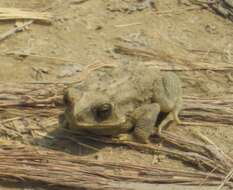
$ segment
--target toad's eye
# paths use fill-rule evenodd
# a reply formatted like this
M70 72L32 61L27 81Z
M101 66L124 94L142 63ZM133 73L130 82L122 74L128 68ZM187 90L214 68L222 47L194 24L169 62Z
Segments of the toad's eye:
M109 118L111 116L112 112L112 105L108 103L101 103L103 104L99 104L92 107L92 109L91 109L93 114L94 114L96 121L100 122L105 120Z

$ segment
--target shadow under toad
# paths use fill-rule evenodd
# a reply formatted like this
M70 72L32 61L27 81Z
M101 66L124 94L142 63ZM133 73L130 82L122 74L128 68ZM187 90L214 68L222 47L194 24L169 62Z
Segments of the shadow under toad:
M113 148L121 146L123 146L127 147L125 143L115 143L111 139L115 137L107 136L102 136L98 135L98 136L91 133L81 133L77 131L73 131L69 129L62 127L60 118L58 118L59 124L55 126L53 126L53 129L48 133L41 138L37 137L33 139L33 145L45 147L51 149L60 151L75 155L84 156L97 153L102 149L106 147L110 147ZM163 114L165 113L160 113L160 114L157 121L155 125L155 129L159 124L159 123L167 116ZM160 143L161 139L158 136L154 135L153 138L152 142L156 144ZM133 130L128 132L131 133L134 131Z
M74 132L70 132L64 128L60 127L55 127L57 128L50 132L45 136L41 138L34 138L33 143L35 145L40 146L59 151L65 152L67 153L76 155L83 156L96 153L100 150L104 148L105 146L109 146L104 143L95 141L96 140L91 140L91 135L90 138L86 138L85 135L77 134L72 133ZM97 137L92 137L95 138Z
M84 156L94 154L92 155L96 156L95 153L97 153L102 149L106 147L110 147L114 148L120 145L116 145L109 143L105 143L107 142L102 139L104 139L110 142L113 137L108 136L98 136L93 134L89 132L83 133L78 132L80 131L74 131L62 126L62 113L58 118L58 124L51 126L51 128L46 134L39 137L34 137L32 143L34 145L44 147L51 149L68 153L80 156Z

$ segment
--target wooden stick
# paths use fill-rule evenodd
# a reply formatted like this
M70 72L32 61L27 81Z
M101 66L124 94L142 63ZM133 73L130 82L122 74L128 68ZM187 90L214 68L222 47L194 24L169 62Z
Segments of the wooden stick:
M15 33L23 31L25 28L33 23L32 19L31 21L25 22L22 26L18 26L12 29L11 29L8 31L0 35L0 41L2 41L15 34Z
M28 11L17 8L0 8L0 21L18 20L33 20L41 22L47 24L51 24L52 20L51 22L52 17L49 13L45 12L42 12Z
M219 186L217 190L221 190L225 184L229 181L230 181L233 176L233 168L227 175L220 185Z

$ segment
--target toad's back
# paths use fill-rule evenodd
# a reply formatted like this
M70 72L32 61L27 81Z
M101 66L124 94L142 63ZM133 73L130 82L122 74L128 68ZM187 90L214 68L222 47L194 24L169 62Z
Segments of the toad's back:
M127 64L125 65L121 65L115 68L111 69L106 69L94 72L89 76L87 82L86 80L85 86L89 86L86 90L90 91L101 92L109 97L114 102L119 106L123 106L125 111L127 111L127 107L133 109L139 106L144 103L150 103L152 99L154 86L153 87L154 82L161 78L161 72L156 69L151 69L143 65L139 64Z

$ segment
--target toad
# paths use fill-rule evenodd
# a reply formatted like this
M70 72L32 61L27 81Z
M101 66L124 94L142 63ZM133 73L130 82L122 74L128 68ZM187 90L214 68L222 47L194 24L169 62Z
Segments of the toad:
M163 72L152 67L150 68L141 64L122 64L115 68L99 70L91 73L85 81L81 84L68 88L64 94L64 100L65 110L63 115L62 126L86 134L117 136L123 134L127 134L135 140L145 143L150 143L149 138L155 131L155 125L160 112L166 113L166 117L162 120L158 126L158 134L161 134L162 128L167 125L170 121L174 121L180 123L178 116L182 106L182 90L180 80L176 74L172 72Z

